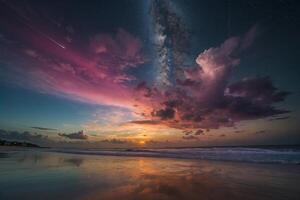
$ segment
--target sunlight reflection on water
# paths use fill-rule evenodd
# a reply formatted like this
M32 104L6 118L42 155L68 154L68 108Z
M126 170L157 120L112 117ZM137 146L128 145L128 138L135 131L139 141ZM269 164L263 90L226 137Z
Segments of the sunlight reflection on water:
M27 151L7 154L2 153L0 159L0 199L80 199L93 200L99 199L103 200L120 199L198 199L299 199L300 193L297 186L300 182L300 167L296 165L278 165L207 161L186 160L159 158L96 156L68 154L44 152Z

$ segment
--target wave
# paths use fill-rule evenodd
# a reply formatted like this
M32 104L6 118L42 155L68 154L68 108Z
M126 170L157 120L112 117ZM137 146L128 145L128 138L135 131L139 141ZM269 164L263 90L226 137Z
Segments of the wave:
M179 158L182 159L194 159L209 160L230 161L250 162L259 163L270 163L293 164L300 164L300 148L287 148L281 149L273 148L249 148L241 147L237 148L229 147L214 147L212 148L200 148L160 149L136 149L114 150L93 150L71 149L52 149L52 151L63 153L83 154L88 155L118 156L129 156L152 157Z

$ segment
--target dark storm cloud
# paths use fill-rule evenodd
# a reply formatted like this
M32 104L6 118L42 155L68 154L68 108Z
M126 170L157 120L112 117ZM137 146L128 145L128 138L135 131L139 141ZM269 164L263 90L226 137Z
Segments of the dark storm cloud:
M30 128L40 130L51 131L55 131L58 129L50 128L42 127L38 127L32 126L34 127L30 127Z
M88 135L84 134L84 133L83 131L79 131L77 132L68 134L62 133L57 134L62 137L65 137L69 139L75 139L82 140L86 140L88 139Z

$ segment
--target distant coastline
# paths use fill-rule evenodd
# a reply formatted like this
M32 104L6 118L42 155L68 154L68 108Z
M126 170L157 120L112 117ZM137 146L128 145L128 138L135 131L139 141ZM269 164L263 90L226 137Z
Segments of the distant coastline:
M24 142L16 141L12 141L4 140L0 139L0 146L4 146L19 147L24 147L39 148L44 148L40 146L39 145L23 141Z
M273 144L271 145L222 145L204 146L193 146L187 147L189 146L175 147L168 147L158 148L161 149L178 149L195 148L258 148L269 149L267 148L274 149L291 148L299 148L300 150L300 144L281 144L275 145L277 144Z

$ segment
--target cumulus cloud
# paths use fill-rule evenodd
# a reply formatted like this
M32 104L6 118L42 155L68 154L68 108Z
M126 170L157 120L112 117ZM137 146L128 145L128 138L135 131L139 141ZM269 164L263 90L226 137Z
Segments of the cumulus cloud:
M62 137L64 137L70 139L85 140L89 139L88 138L88 134L87 136L83 131L80 131L72 133L68 134L62 133L57 134Z
M178 80L175 86L162 91L155 87L148 86L144 83L138 85L136 91L139 95L139 100L152 107L143 114L154 120L159 120L163 123L171 127L183 129L187 128L194 129L216 129L223 126L232 127L238 122L244 120L264 118L276 116L290 112L286 110L276 108L274 104L285 100L289 92L279 90L268 77L257 77L247 78L231 83L229 81L231 74L233 68L239 65L240 60L237 56L244 48L249 47L253 40L255 34L252 28L242 39L238 37L233 37L228 39L218 47L210 48L199 54L196 59L197 67L184 69L184 78ZM199 132L196 134L203 134Z

